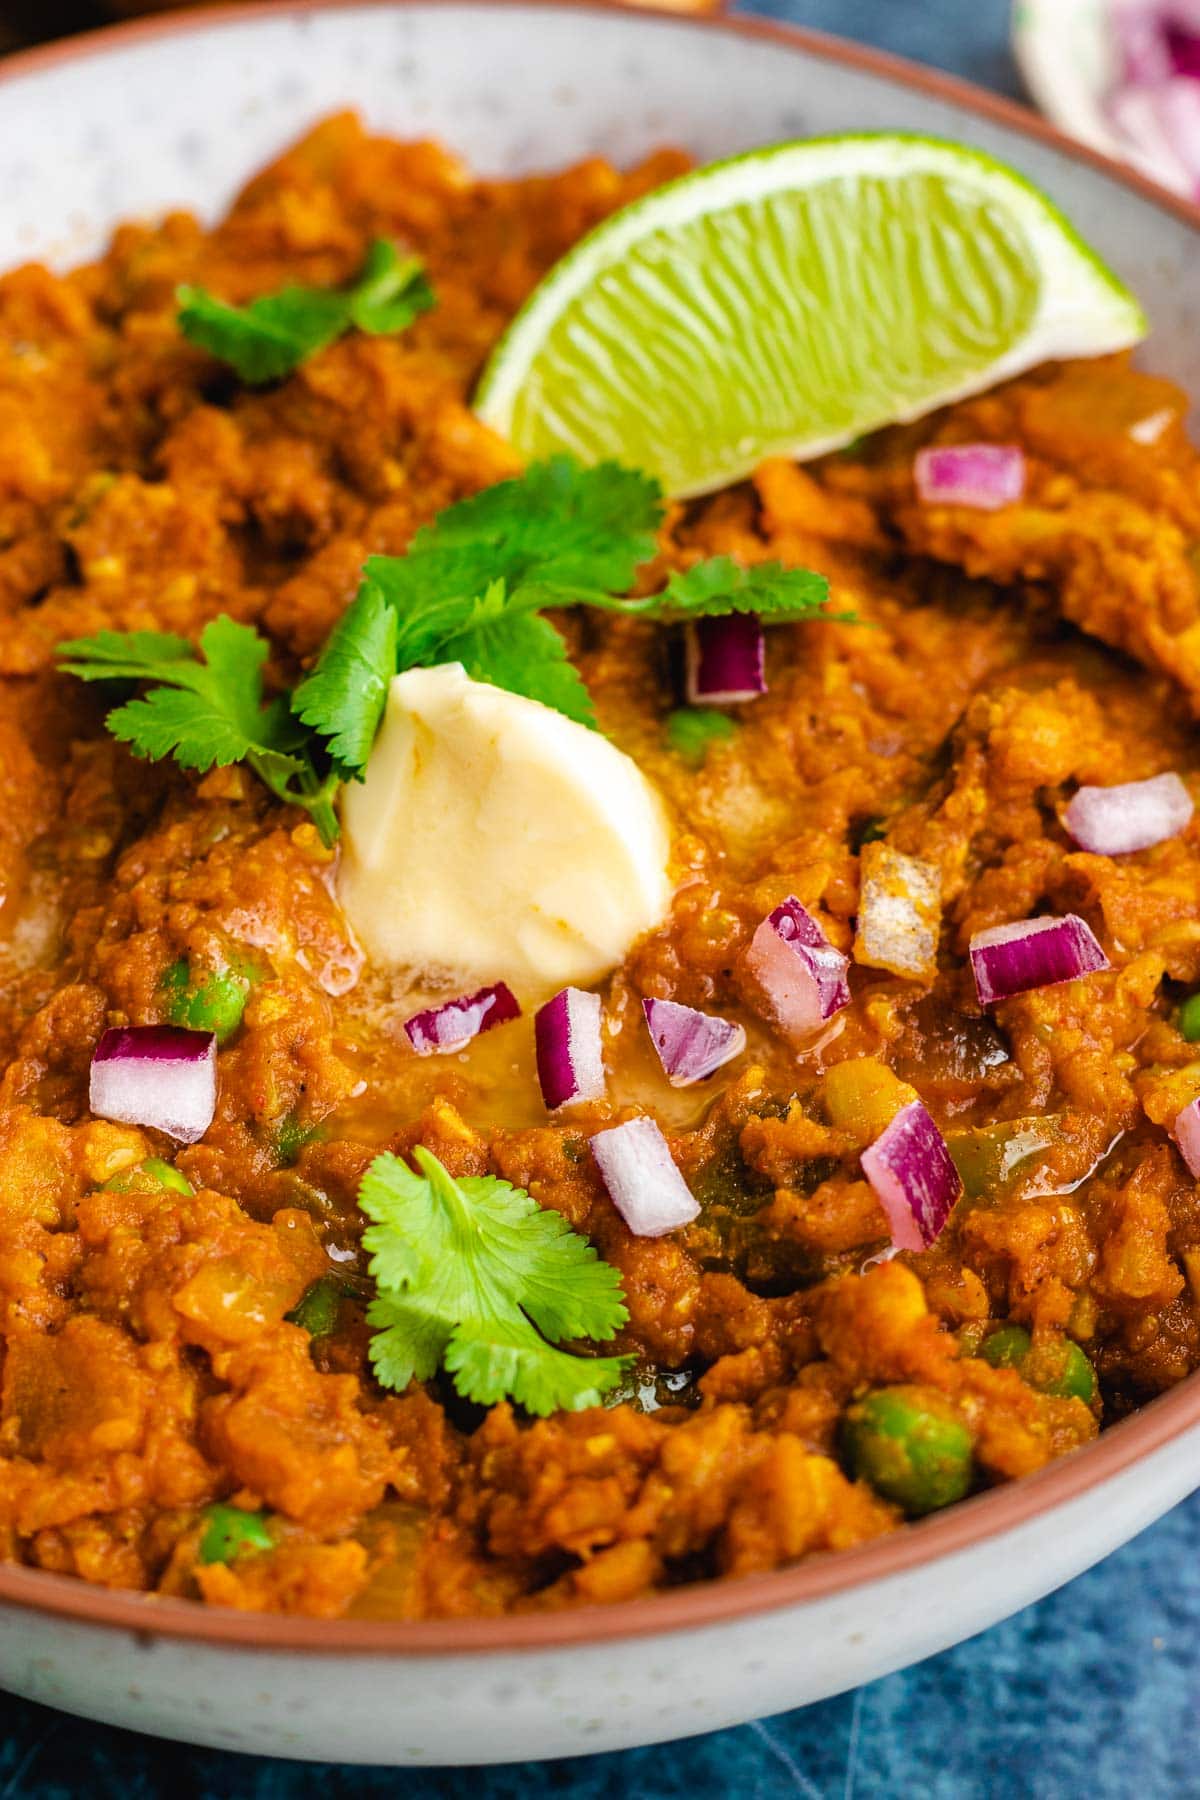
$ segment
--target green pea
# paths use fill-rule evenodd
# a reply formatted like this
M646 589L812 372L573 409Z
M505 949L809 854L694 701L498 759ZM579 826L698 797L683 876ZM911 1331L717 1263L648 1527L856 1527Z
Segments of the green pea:
M105 1190L122 1193L135 1192L151 1192L164 1189L190 1197L195 1191L183 1174L163 1159L151 1157L128 1169L120 1171L103 1184Z
M699 767L705 760L709 746L713 743L730 739L737 730L736 722L725 714L713 708L693 707L679 709L668 715L665 728L667 742L672 751L692 767Z
M1177 1028L1184 1039L1189 1042L1200 1042L1200 992L1190 996L1180 1005L1177 1015Z
M224 1044L240 1025L253 979L245 965L207 973L198 981L193 980L187 961L181 958L168 968L161 983L167 1017L171 1024L195 1030L214 1032L219 1043Z
M1034 1344L1030 1334L1021 1327L1008 1325L989 1335L980 1346L979 1355L992 1366L1014 1368L1031 1387L1054 1397L1076 1397L1091 1406L1097 1395L1097 1381L1093 1365L1080 1347L1070 1338L1052 1339Z
M274 1538L266 1518L261 1512L252 1512L218 1502L204 1511L205 1528L200 1541L198 1554L201 1564L229 1563L246 1551L268 1550L274 1547Z
M938 1391L911 1385L876 1390L849 1408L843 1422L843 1447L852 1475L868 1482L880 1495L897 1503L911 1516L921 1516L960 1500L970 1489L973 1472L973 1437L952 1405Z
M984 1340L979 1349L978 1355L994 1368L1007 1367L1020 1369L1032 1349L1032 1340L1029 1332L1022 1327L1014 1325L1006 1325L993 1332Z
M346 1284L334 1275L323 1275L310 1285L296 1306L284 1316L287 1320L300 1326L315 1338L330 1336L337 1326L341 1300L346 1291Z

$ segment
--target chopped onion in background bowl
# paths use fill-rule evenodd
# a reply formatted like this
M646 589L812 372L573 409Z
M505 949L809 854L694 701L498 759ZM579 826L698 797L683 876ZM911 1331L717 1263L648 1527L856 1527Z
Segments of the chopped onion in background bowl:
M1200 199L1200 0L1025 0L1014 12L1013 47L1026 84L1037 105L1057 126L1099 151L1130 163L1175 193Z

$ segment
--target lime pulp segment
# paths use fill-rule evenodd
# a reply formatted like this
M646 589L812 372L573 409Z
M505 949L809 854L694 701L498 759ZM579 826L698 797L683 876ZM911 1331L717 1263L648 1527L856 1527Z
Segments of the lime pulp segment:
M980 152L932 138L877 134L812 140L749 153L669 184L605 221L561 261L535 291L496 350L475 398L478 414L530 458L567 450L588 464L610 457L655 473L672 496L702 493L742 478L767 456L812 457L890 422L907 421L1053 357L1103 354L1138 341L1146 327L1140 307L1049 201L1019 175Z

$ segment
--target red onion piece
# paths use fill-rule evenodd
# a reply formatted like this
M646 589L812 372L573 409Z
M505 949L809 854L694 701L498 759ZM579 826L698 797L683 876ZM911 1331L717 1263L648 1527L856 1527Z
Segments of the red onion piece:
M403 1027L414 1049L420 1055L448 1053L459 1049L483 1032L520 1016L520 1007L507 985L501 982L421 1012L408 1019Z
M1171 66L1174 74L1200 80L1200 29L1191 29L1184 25L1167 20L1165 34Z
M849 959L832 945L808 910L795 897L786 898L757 928L745 956L746 965L770 999L780 1026L791 1036L811 1034L851 1002L847 974Z
M740 1024L668 1000L642 999L643 1010L650 1035L670 1084L676 1087L687 1087L702 1081L740 1054L746 1046L746 1032Z
M1169 107L1164 105L1165 83L1154 86L1131 86L1119 89L1109 97L1105 108L1113 124L1132 149L1140 153L1140 160L1159 181L1180 194L1191 195L1196 186L1191 170L1174 141L1174 126Z
M689 624L686 631L686 698L693 705L731 705L751 700L767 691L765 672L765 640L759 619L754 614L732 614L721 617L705 618Z
M962 1183L938 1126L919 1099L902 1108L877 1140L861 1155L861 1167L888 1216L894 1248L919 1252L932 1246L945 1226L962 1191Z
M1146 0L1114 0L1110 12L1111 23L1124 81L1136 85L1148 85L1160 82L1172 74L1172 62L1161 15L1166 9L1157 5L1148 5Z
M1165 132L1180 161L1187 171L1194 193L1200 193L1200 82L1185 76L1176 76L1159 90L1159 115Z
M996 510L1020 500L1025 493L1027 473L1024 452L1017 446L978 443L967 445L932 447L920 451L915 459L914 473L919 496L925 504L962 506L982 510Z
M634 1236L659 1237L692 1221L701 1209L683 1179L657 1123L651 1118L641 1117L591 1136L591 1149L609 1197Z
M202 1139L215 1114L216 1090L216 1034L163 1025L106 1029L101 1037L91 1062L89 1104L96 1117L157 1129L186 1145Z
M1174 75L1200 77L1200 7L1195 0L1112 0L1111 21L1125 81L1135 85L1154 85Z
M1179 775L1167 773L1150 779L1107 787L1083 786L1077 791L1063 814L1063 824L1074 841L1088 852L1112 856L1143 850L1175 836L1186 828L1194 813L1194 803Z
M1118 83L1106 102L1109 117L1140 163L1165 184L1182 193L1200 196L1200 0L1113 0L1109 14L1120 71Z
M985 1007L1023 992L1067 982L1112 966L1085 920L1071 913L1062 917L1027 919L976 933L970 941L969 950L979 1003Z
M1200 1099L1192 1101L1179 1112L1172 1127L1172 1135L1193 1178L1200 1179Z
M602 1051L600 995L574 987L567 987L539 1009L534 1020L536 1057L539 1082L546 1108L551 1111L563 1106L602 1098L606 1085Z

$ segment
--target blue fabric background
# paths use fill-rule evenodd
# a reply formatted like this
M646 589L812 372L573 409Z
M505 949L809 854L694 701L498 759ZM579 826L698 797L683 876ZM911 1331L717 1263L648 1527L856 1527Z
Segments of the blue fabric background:
M168 1746L136 1735L86 1725L0 1695L0 1800L146 1800L164 1794L176 1800L378 1800L401 1792L409 1800L694 1800L699 1795L761 1800L796 1794L814 1800L1064 1800L1153 1800L1200 1795L1197 1718L1200 1695L1200 1494L1107 1563L977 1640L850 1695L746 1727L660 1748L558 1763L480 1770L413 1772L301 1766ZM755 10L867 40L1015 93L1018 85L1005 47L1007 0L757 0Z

